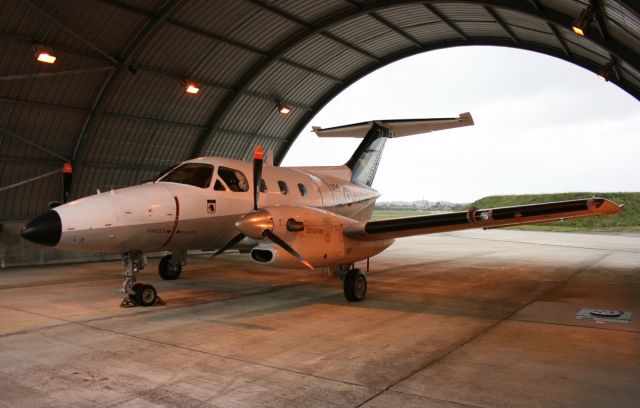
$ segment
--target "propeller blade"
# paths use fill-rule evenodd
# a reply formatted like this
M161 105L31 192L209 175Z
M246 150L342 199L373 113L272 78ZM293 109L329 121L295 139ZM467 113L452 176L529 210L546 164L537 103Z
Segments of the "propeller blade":
M263 230L263 235L269 239L273 242L281 247L296 258L300 262L308 268L314 270L315 268L308 262L297 252L290 246L284 241L276 235L271 231L267 229Z
M221 254L241 241L245 238L245 236L242 232L229 241L228 243L214 253L212 256L213 257L217 256Z
M253 171L253 192L254 210L258 210L258 199L260 190L260 186L262 178L262 170L264 154L263 148L260 145L256 147L254 154Z

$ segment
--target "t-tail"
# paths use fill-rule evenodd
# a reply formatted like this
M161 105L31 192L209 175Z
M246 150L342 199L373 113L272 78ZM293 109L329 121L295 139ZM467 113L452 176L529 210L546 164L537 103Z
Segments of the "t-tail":
M382 120L365 122L323 129L318 127L312 127L318 137L349 137L364 138L346 165L351 171L351 181L357 184L371 186L377 170L387 138L393 138L425 133L440 130L473 125L473 119L470 113L463 113L456 118L416 119L392 120Z

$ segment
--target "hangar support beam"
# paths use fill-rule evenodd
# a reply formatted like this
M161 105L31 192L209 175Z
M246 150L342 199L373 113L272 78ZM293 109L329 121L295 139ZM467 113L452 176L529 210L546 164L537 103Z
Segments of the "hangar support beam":
M92 106L92 112L85 122L85 123L76 142L72 159L74 163L81 165L86 144L87 135L91 132L98 114L102 111L106 102L108 96L115 87L123 73L128 69L128 65L138 51L157 31L160 26L183 4L183 0L172 0L165 3L158 13L155 18L148 22L135 38L131 42L123 54L123 57L118 69L113 71L111 76L105 81ZM72 186L72 195L75 191Z
M7 136L18 140L28 145L49 155L57 158L65 162L70 162L70 159L51 150L39 144L29 140L28 139L13 132L9 130L4 128L0 128L0 133Z
M285 41L274 49L269 58L264 58L257 62L245 72L233 87L234 89L212 114L208 122L207 129L201 134L192 151L191 157L200 156L205 153L203 149L219 124L233 107L244 90L276 61L299 44L316 34L323 35L328 29L349 19L353 18L395 5L411 4L416 2L403 0L373 1L364 4L360 7L328 16L312 26L296 19L303 27L299 35L295 35ZM505 9L526 14L543 20L552 25L568 29L571 25L575 16L569 16L536 4L503 0L482 0L477 4L496 9ZM624 61L635 67L640 69L640 57L624 45L612 40L604 40L591 29L587 33L587 38L603 48L608 50ZM440 4L457 3L452 0L433 0L422 2L423 5L460 35L466 45L482 45L483 41L478 40L470 41L469 37L463 32L434 5ZM597 73L600 67L590 64L567 52L566 44L562 44L566 52L557 56ZM526 49L552 55L552 51L547 49L539 48L523 43L517 43L518 48ZM255 2L272 11L279 13L286 18L287 14L278 10L276 6ZM376 68L386 65L388 58L378 59ZM292 130L287 136L287 140L293 140L295 135ZM346 88L351 82L346 79L340 89ZM307 121L301 120L302 125L294 127L299 130ZM282 160L283 154L275 158L277 163ZM498 45L498 41L491 41L487 45ZM416 52L403 52L403 55L411 55ZM623 88L627 90L627 85L618 81ZM317 107L325 104L316 104L314 111L318 111ZM446 45L454 45L449 41ZM375 68L366 70L371 72Z
M116 65L118 63L117 59L112 56L107 52L90 41L83 36L79 34L74 30L54 16L49 12L45 10L40 6L31 0L21 0L27 4L31 7L36 10L43 16L54 23L58 26L77 39Z

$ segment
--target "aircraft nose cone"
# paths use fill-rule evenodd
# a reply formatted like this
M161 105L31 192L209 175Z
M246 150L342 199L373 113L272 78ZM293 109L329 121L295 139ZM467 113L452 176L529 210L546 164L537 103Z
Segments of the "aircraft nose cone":
M57 245L61 237L62 226L60 216L56 211L51 210L33 219L24 226L21 232L22 237L32 242L44 245L53 246Z

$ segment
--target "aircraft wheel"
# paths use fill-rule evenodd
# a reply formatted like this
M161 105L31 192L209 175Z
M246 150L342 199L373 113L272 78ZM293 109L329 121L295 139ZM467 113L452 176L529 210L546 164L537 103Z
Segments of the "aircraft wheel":
M135 293L131 294L132 293L128 294L128 298L133 302L135 303L136 301L136 295L139 286L144 285L141 283L135 283L131 286L131 290Z
M161 260L159 264L159 274L162 279L167 280L174 280L178 279L181 273L182 266L180 263L176 264L170 263L172 255L165 255Z
M141 306L151 306L155 304L157 298L157 294L155 289L153 286L145 284L138 284L134 286L136 303Z
M367 288L367 283L365 275L360 269L352 269L348 271L343 283L344 294L346 299L351 302L356 302L364 300L366 294Z

